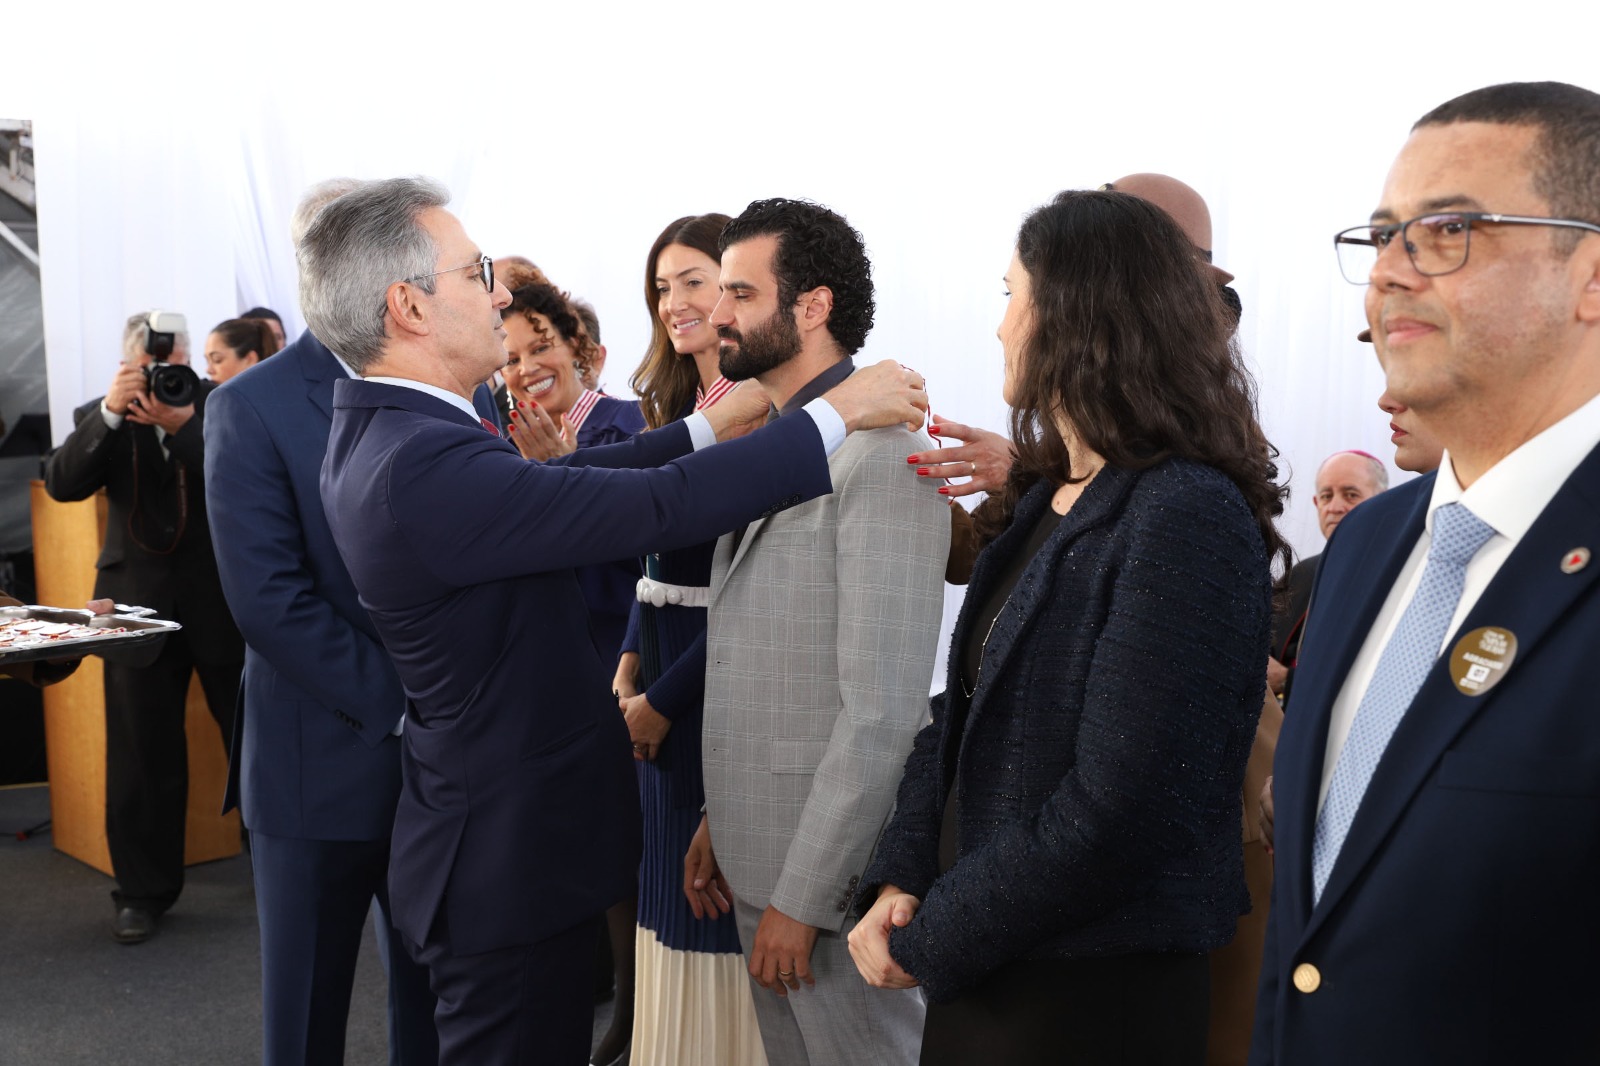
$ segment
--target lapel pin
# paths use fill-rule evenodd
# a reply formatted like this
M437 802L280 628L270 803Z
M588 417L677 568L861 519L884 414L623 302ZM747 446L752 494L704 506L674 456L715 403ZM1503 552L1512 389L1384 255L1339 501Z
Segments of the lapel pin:
M1561 571L1566 574L1574 574L1587 566L1591 558L1591 551L1585 547L1578 547L1571 550L1564 555L1560 564Z

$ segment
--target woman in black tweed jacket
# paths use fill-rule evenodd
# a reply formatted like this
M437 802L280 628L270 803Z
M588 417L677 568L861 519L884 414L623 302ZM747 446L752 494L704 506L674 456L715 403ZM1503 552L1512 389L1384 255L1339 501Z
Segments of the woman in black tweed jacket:
M1240 789L1263 694L1270 625L1270 557L1285 550L1272 525L1283 496L1221 301L1181 230L1158 207L1116 192L1067 192L1026 219L1006 281L1013 294L1000 330L1018 461L998 509L996 537L977 562L953 641L947 685L908 760L896 810L866 877L871 908L850 938L863 977L884 988L921 984L930 1002L922 1063L990 1061L1200 1063L1206 1050L1209 951L1227 943L1248 900L1242 873Z

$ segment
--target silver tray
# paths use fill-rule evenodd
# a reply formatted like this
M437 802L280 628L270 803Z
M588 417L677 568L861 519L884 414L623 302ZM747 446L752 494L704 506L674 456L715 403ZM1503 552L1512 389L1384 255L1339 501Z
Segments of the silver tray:
M22 618L50 622L83 625L102 630L124 629L125 633L108 632L20 647L0 648L0 666L43 660L72 659L105 651L119 651L150 644L182 628L180 624L133 613L147 610L118 604L114 614L96 615L89 611L30 605L0 608L0 621Z

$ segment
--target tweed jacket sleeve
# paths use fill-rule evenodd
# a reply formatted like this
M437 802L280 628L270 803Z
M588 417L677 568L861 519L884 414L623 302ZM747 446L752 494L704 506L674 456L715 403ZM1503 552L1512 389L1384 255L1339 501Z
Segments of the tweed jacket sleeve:
M1219 472L1170 462L1136 476L1126 505L1096 528L1060 531L1039 555L1050 553L1039 605L1025 624L1001 622L994 639L1011 644L1002 670L976 696L958 774L963 836L956 864L929 887L911 924L891 933L891 954L935 1002L948 999L1006 962L1035 955L1206 949L1238 916L1239 787L1264 688L1270 581L1260 533L1242 499ZM984 716L992 727L1008 722L1020 745L984 745ZM1037 809L1015 800L1020 794L1043 797ZM1138 918L1094 926L1113 912Z
M882 843L863 879L857 908L863 912L870 908L882 886L891 884L920 899L926 895L937 874L938 850L944 795L941 750L944 735L947 693L941 692L930 699L932 721L918 732L905 766L892 818L884 834Z

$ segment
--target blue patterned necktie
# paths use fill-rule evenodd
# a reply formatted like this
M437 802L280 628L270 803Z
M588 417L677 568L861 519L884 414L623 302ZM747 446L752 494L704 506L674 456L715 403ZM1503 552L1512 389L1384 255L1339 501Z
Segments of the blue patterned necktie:
M1432 537L1422 578L1384 650L1354 718L1316 824L1312 851L1313 904L1320 898L1376 766L1399 723L1434 664L1460 600L1465 581L1467 564L1496 531L1462 505L1452 502L1434 512Z

